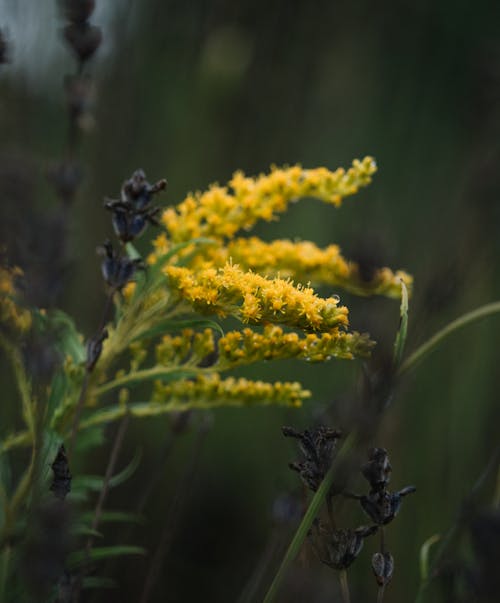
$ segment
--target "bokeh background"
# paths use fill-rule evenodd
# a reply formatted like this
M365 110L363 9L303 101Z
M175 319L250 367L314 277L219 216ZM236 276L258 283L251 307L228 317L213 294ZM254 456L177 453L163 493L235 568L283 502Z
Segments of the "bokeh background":
M2 243L32 276L39 304L54 298L75 320L86 337L93 333L105 299L96 248L111 232L109 217L101 208L104 196L117 196L122 181L140 166L152 180L168 178L164 204L177 203L189 191L227 180L237 168L254 175L276 164L348 166L353 158L374 155L380 168L371 186L336 210L309 199L295 205L279 222L258 227L259 236L311 239L321 245L337 242L346 256L411 272L416 280L410 307L409 352L459 314L500 297L500 204L498 182L500 126L500 10L496 1L439 2L297 1L158 0L98 2L92 21L103 29L103 45L88 68L96 87L92 126L84 135L78 153L85 173L82 187L68 214L67 239L55 242L46 224L62 211L46 178L48 168L63 155L67 131L63 79L75 66L61 39L56 4L2 0L0 26L6 28L11 63L0 67L0 229ZM133 510L149 475L160 478L144 512L146 523L136 528L105 529L105 543L132 541L152 551L147 558L122 560L101 572L118 578L118 589L92 595L91 601L138 601L165 523L170 521L151 601L260 601L299 519L303 497L297 478L286 465L298 457L295 447L281 435L281 425L312 426L325 410L340 428L359 389L361 364L336 361L323 366L285 362L255 367L246 373L263 379L300 380L315 394L302 410L230 409L189 417L185 425L165 417L133 424L120 462L125 465L139 448L143 459L135 476L113 492L108 507ZM401 383L371 443L387 448L392 458L394 488L415 484L419 492L406 500L399 517L387 530L388 545L396 560L395 577L386 594L386 602L413 601L419 584L419 551L426 539L449 528L498 444L500 419L498 400L500 319L493 318L454 334ZM282 602L339 600L335 572L321 566L306 545L279 597ZM351 326L373 333L380 359L390 350L398 324L398 302L382 299L354 299L338 291L351 310ZM376 599L369 558L377 543L369 541L352 570L352 601ZM12 419L14 390L2 358L1 376L5 386L0 418L5 425ZM60 253L68 259L61 279L47 286L46 274ZM477 498L481 507L494 499L494 476L488 474ZM102 474L110 451L105 445L84 470ZM360 510L344 505L341 516L348 526L366 522ZM452 601L450 591L435 586L424 601ZM479 561L466 539L463 560L474 568ZM353 489L363 487L355 476Z

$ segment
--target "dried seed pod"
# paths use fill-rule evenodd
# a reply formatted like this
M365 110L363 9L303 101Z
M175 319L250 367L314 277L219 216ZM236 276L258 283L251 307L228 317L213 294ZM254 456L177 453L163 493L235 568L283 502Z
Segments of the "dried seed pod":
M388 552L382 553L377 551L372 558L372 569L379 586L386 586L391 580L393 575L394 565L394 557Z
M68 25L64 28L64 37L67 43L74 52L78 60L82 63L90 59L99 47L102 41L102 34L101 29L86 22L75 22Z
M100 356L102 352L102 345L104 340L108 338L108 333L107 329L103 329L103 331L93 337L88 341L87 346L87 353L86 368L88 372L92 371Z
M378 526L362 526L355 529L334 529L328 528L322 523L318 521L315 524L315 532L310 533L311 542L316 553L321 561L328 566L338 570L342 570L348 568L358 556L363 547L364 539L377 531Z
M377 491L387 487L390 480L392 470L387 451L382 448L373 448L369 454L369 460L362 468L362 474L369 482L372 490Z
M4 32L0 29L0 64L7 63L8 63L8 45L5 36Z
M416 491L415 486L409 486L397 492L392 493L386 490L374 491L370 492L367 496L363 496L359 497L361 505L369 517L378 525L384 525L390 523L398 513L401 505L401 499L405 496Z
M283 427L282 432L287 437L292 437L298 439L300 443L300 448L305 458L301 461L288 464L290 468L299 473L301 478L305 485L313 491L316 491L323 480L331 465L336 451L337 440L342 436L342 432L322 426L311 430L307 430L300 432L291 427Z
M71 483L72 477L69 468L69 464L64 445L62 443L58 450L56 457L51 466L54 474L54 478L50 488L54 495L61 500L64 500L66 496L71 490Z
M95 6L95 0L60 0L61 9L66 19L74 23L81 23L86 21L90 17L94 10Z
M115 252L111 243L107 240L102 247L98 249L99 253L105 255L105 258L101 265L103 277L107 284L114 289L121 290L133 277L138 268L143 270L144 266L141 259L131 259L126 256L120 256Z

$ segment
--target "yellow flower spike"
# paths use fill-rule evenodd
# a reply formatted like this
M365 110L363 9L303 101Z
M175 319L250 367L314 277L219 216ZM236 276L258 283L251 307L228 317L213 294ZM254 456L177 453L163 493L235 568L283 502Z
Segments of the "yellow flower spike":
M219 359L216 367L219 371L264 360L273 360L289 358L300 358L315 362L325 361L332 357L351 359L355 357L368 357L374 345L367 334L351 333L346 333L337 329L319 335L312 333L300 338L297 333L285 333L281 327L274 325L267 325L261 334L245 328L242 333L237 331L228 333L219 340Z
M247 406L277 404L296 407L301 405L303 401L311 396L309 391L303 389L298 382L278 382L273 384L260 381L253 381L243 378L233 378L221 379L218 373L213 374L200 376L192 381L178 381L166 384L159 382L155 383L153 402L158 403L166 403L174 409L209 408L220 406Z
M10 330L22 333L30 329L32 322L32 316L30 312L17 303L16 296L17 293L15 283L16 278L20 277L23 273L21 269L17 267L12 268L0 266L0 323L8 326Z
M347 308L339 305L338 297L319 298L311 287L295 286L292 282L277 278L270 279L251 272L245 272L235 265L227 264L219 270L209 269L196 272L184 267L166 266L165 272L169 278L171 289L193 305L194 309L202 313L215 313L221 316L233 315L244 322L256 324L269 322L282 324L308 331L326 331L340 325L348 325ZM276 312L276 303L281 304L281 310Z
M339 287L351 293L363 296L374 295L383 295L394 298L400 298L401 291L400 278L411 292L413 278L404 271L394 272L386 267L374 270L372 277L368 280L361 277L358 265L343 258L338 245L330 245L325 248L320 248L310 241L293 242L287 239L277 240L268 243L256 237L234 239L225 247L213 247L205 249L205 255L198 258L191 266L198 269L208 265L223 267L230 259L242 269L252 271L270 277L290 278L297 282L309 282L314 285L327 285Z
M198 237L209 237L218 239L231 238L240 230L252 228L259 219L270 221L285 211L290 203L306 196L314 197L336 206L340 205L342 198L355 193L362 187L368 185L376 168L373 158L367 156L361 161L355 160L347 173L342 167L333 172L325 168L304 169L299 165L283 169L273 168L270 174L263 174L254 179L245 177L241 172L235 173L228 187L212 185L207 192L190 195L175 208L169 208L163 212L161 220L168 232L170 240L177 244Z

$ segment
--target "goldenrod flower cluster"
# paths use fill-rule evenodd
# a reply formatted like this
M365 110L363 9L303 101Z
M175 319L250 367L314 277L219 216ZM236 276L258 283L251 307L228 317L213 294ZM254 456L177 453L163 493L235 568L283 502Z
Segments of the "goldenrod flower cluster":
M0 323L7 325L11 329L22 332L26 331L31 327L32 321L32 317L30 312L19 305L16 300L17 291L15 285L15 279L22 275L22 270L19 268L10 268L0 266Z
M339 297L319 298L312 288L294 284L290 281L278 278L269 279L258 274L241 270L237 265L227 264L221 269L209 268L197 272L185 267L167 266L165 272L169 278L170 286L193 305L196 310L204 314L213 313L223 317L230 315L237 317L243 322L255 324L276 323L298 328L307 331L327 331L340 325L347 325L348 308L339 305Z
M113 330L104 345L102 366L110 351L132 342L130 374L118 376L100 390L107 391L141 379L167 379L167 383L155 382L154 401L165 406L198 407L228 404L279 403L297 405L308 395L298 384L267 384L232 378L223 381L218 373L254 362L290 358L319 362L334 358L350 359L369 356L374 344L367 335L348 331L348 309L340 303L338 296L320 297L312 287L317 284L339 287L360 295L380 294L400 298L402 281L409 289L412 279L408 274L380 267L368 281L358 265L345 259L335 244L322 249L311 242L284 240L266 242L256 237L235 237L239 231L251 229L259 220L274 220L293 202L303 197L314 197L338 207L342 199L369 184L377 166L370 156L355 162L349 170L307 169L297 166L282 169L274 168L268 173L251 179L238 171L226 186L213 185L207 191L190 194L181 204L164 210L161 220L165 230L155 239L147 263L152 267L134 283L123 288L124 308L130 315L117 336ZM216 338L214 329L196 330L208 321L193 317L193 313L236 318L246 325L263 327L258 332L247 327ZM140 339L158 335L162 337L155 348L156 364L151 368L140 368L147 356Z
M367 157L361 161L355 160L349 170L340 168L333 172L325 168L320 168L307 170L298 165L283 169L273 168L272 173L254 178L247 177L241 172L235 173L228 187L213 185L207 192L191 194L175 208L169 208L163 213L162 221L167 230L170 240L175 243L188 241L198 237L210 237L216 239L232 238L239 230L252 228L258 220L271 221L278 214L286 211L289 203L303 197L314 197L336 206L340 205L342 198L355 193L362 187L368 185L376 168L373 158Z
M374 295L384 295L389 297L400 298L402 280L410 290L413 278L404 271L394 272L387 267L375 269L369 281L361 277L359 267L355 262L347 261L342 255L338 245L330 245L323 249L309 241L293 242L287 239L277 240L268 243L256 237L249 238L237 238L229 242L227 246L209 247L205 256L199 256L199 262L194 266L206 267L207 265L222 266L230 260L244 269L253 271L271 277L289 278L299 282L308 282L314 285L324 285L337 286L352 293L363 296Z
M285 332L280 326L267 324L261 334L249 328L230 331L216 341L212 328L197 333L191 329L185 329L177 335L164 335L156 347L156 360L162 366L180 365L187 362L191 365L198 365L211 356L214 360L210 365L210 370L221 371L256 362L290 358L304 359L313 362L323 362L333 357L348 359L368 356L374 344L366 334L348 333L336 328L324 333L309 333L301 337L297 332Z
M216 372L207 376L203 375L193 380L184 380L165 384L159 381L155 385L152 403L166 403L174 410L181 410L187 408L211 408L219 406L247 406L267 404L294 406L300 406L303 400L309 398L311 393L302 388L299 382L277 382L272 384L259 381L251 381L247 379L230 377L223 380Z

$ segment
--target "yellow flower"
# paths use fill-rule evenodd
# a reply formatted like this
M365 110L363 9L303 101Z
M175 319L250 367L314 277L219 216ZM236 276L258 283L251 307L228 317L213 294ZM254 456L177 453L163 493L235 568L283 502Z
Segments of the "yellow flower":
M278 323L308 331L327 331L337 326L348 324L346 306L339 306L339 297L319 298L312 288L294 284L279 278L269 279L253 272L244 272L237 265L227 264L218 270L210 268L196 272L184 267L166 266L165 272L169 278L170 287L191 304L200 313L215 313L222 317L232 315L245 322L255 324Z
M324 285L337 286L357 295L382 295L399 298L401 290L400 281L401 279L410 290L413 278L403 271L394 272L386 267L374 270L373 274L369 280L362 278L358 265L343 258L338 245L330 245L322 249L310 241L293 242L287 239L277 240L268 243L256 237L238 238L229 242L227 246L209 247L205 250L205 255L199 255L192 267L204 266L210 263L214 266L222 266L230 260L239 265L241 269L250 270L271 277L290 278L297 282L309 282L314 285Z
M186 380L169 383L156 382L153 397L153 403L165 403L173 409L210 408L221 406L248 406L276 404L290 406L301 406L303 400L311 396L309 390L304 390L298 382L284 382L268 383L261 381L253 381L243 378L233 378L221 379L218 373L213 374L200 376L193 380Z
M235 331L229 332L218 341L219 360L215 366L219 371L225 369L264 360L272 360L288 358L298 358L318 362L327 360L332 357L349 359L368 356L374 344L366 334L352 333L345 333L337 328L321 334L310 333L303 337L294 332L284 332L281 327L274 325L266 325L262 333L258 333L246 327L243 332Z
M0 323L13 330L22 332L26 331L31 327L32 321L32 317L29 311L18 304L16 298L17 290L16 292L15 280L23 274L21 269L17 267L12 268L0 266Z
M218 239L231 238L240 230L252 228L259 219L270 221L287 209L289 203L307 196L315 197L336 206L340 205L342 198L357 192L359 188L368 185L376 168L373 158L367 156L361 161L355 160L348 171L340 168L333 172L325 168L305 169L298 165L288 168L273 168L270 174L260 176L254 179L245 177L241 172L235 173L228 187L212 185L207 192L190 195L175 208L169 208L162 214L162 221L169 234L169 238L175 243L187 241L197 237L210 237Z

